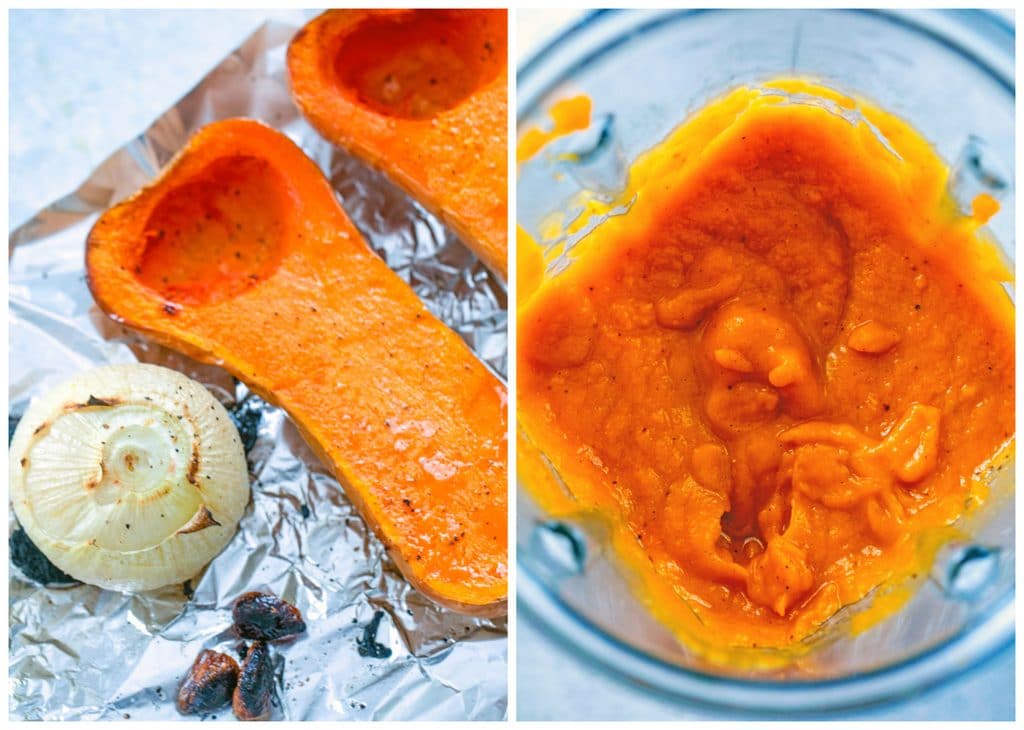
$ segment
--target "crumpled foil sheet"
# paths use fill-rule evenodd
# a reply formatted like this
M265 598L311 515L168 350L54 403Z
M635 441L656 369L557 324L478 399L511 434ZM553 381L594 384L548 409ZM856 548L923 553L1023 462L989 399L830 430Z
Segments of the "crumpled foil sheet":
M501 720L507 711L506 620L474 620L439 607L409 587L328 471L312 453L283 412L258 401L262 417L256 442L248 455L254 497L234 539L201 575L185 585L128 596L84 585L44 588L26 579L13 564L10 569L9 714L12 719L183 719L173 707L178 683L203 647L235 654L240 642L231 633L230 602L248 590L269 590L298 605L307 620L308 633L295 642L275 649L276 694L272 719L308 720L453 719ZM83 276L84 240L96 215L149 180L203 123L231 116L256 117L286 132L327 172L348 214L376 251L411 285L434 313L455 329L493 370L504 378L507 359L507 290L441 223L372 170L325 142L301 119L288 94L284 52L296 27L271 22L260 28L149 129L106 160L78 190L51 204L10 236L10 396L12 425L33 398L75 373L101 364L139 360L173 367L201 381L229 407L252 395L220 368L197 363L130 332L105 317L93 303ZM376 641L391 651L388 658L361 657L358 647ZM229 708L213 714L218 719L234 719Z

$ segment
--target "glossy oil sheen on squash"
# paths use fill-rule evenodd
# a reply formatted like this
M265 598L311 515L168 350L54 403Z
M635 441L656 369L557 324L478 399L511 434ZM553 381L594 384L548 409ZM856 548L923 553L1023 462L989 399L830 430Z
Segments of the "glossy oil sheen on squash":
M429 313L412 290L371 251L341 209L320 170L285 136L252 120L226 120L203 127L155 181L102 216L88 237L87 260L88 283L98 304L108 314L164 344L203 361L220 364L269 401L283 407L386 545L406 577L432 599L466 613L500 615L506 608L506 390L451 330Z
M843 606L860 600L874 588L926 574L934 538L985 497L987 476L1012 447L1014 420L1013 307L999 280L1006 274L991 246L977 230L994 206L981 199L978 219L961 215L945 193L949 170L911 127L887 113L820 87L794 80L775 82L773 90L740 89L710 104L634 165L622 201L637 197L629 214L611 218L580 243L567 270L520 294L518 397L524 448L544 452L573 495L561 498L552 479L538 487L563 514L598 507L618 525L613 541L634 572L640 596L686 643L721 661L734 661L733 648L794 647ZM536 463L526 481L544 482ZM886 137L888 148L863 119Z
M288 66L294 98L305 117L329 141L347 149L382 170L416 200L442 218L491 269L502 276L507 276L507 123L507 12L503 10L331 10L310 21L291 42L288 52Z

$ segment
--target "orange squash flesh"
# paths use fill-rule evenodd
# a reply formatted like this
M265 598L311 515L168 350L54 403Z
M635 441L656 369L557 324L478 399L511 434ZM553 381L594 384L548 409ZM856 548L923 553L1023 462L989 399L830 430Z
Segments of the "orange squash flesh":
M311 21L294 37L287 54L293 95L304 116L325 138L374 165L445 222L494 272L507 277L507 12L503 10L330 10Z
M88 237L86 261L89 286L99 306L111 317L197 359L221 365L269 401L285 409L318 456L328 464L410 582L438 603L471 615L500 615L506 611L507 533L506 389L451 330L429 313L412 290L369 249L343 211L319 169L285 136L257 122L239 119L216 122L200 130L154 182L101 216Z

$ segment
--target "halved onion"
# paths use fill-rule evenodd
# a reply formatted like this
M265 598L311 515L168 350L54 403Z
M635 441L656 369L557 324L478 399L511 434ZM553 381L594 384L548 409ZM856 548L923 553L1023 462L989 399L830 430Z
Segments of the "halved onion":
M10 447L10 494L17 517L29 537L57 567L79 580L105 588L124 591L149 590L192 578L224 547L234 534L249 500L248 472L241 440L226 410L203 386L180 373L155 365L128 364L102 367L79 374L35 401L20 421Z

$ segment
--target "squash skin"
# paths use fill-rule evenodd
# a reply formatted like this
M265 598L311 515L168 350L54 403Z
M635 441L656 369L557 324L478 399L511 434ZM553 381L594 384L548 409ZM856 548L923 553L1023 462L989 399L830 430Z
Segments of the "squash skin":
M412 290L371 251L346 216L318 168L287 137L256 121L231 119L204 126L151 184L105 213L89 233L86 254L87 281L98 306L111 317L198 360L221 365L270 402L285 409L309 445L334 474L411 584L437 603L470 615L495 616L507 613L507 397L504 385L479 361L457 335L429 313ZM162 261L176 261L166 284L146 268ZM249 212L232 207L234 200L256 204ZM254 276L244 276L248 260L254 261ZM176 281L182 271L193 274L193 281Z
M384 172L415 199L438 216L495 272L507 279L508 224L507 215L508 165L508 123L507 20L506 10L330 10L309 22L291 41L287 59L293 97L306 119L321 135ZM338 66L346 62L344 43L371 24L376 32L389 33L387 25L448 22L461 22L488 57L477 87L456 105L416 119L384 112L367 104L339 78ZM389 37L388 48L402 47Z

